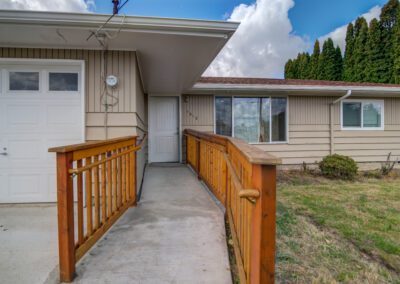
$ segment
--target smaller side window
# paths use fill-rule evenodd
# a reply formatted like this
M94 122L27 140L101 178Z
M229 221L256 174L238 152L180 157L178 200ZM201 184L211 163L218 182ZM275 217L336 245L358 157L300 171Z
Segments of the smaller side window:
M10 71L9 74L9 90L12 91L38 91L39 89L39 72L22 72Z
M379 130L384 128L383 122L384 102L376 100L350 100L342 102L342 129L352 129Z
M50 72L49 75L49 91L78 91L78 73L70 73L54 72Z

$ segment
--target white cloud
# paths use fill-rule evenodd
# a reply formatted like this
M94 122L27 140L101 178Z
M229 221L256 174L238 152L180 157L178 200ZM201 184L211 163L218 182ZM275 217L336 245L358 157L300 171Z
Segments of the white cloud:
M292 26L288 16L288 12L294 5L294 0L258 0L253 4L249 5L241 4L234 9L228 20L233 21L241 22L241 24L236 32L205 73L205 75L212 76L273 77L283 77L285 62L289 59L295 57L300 52L310 49L310 43L308 39L293 34Z
M94 8L94 1L90 0L84 1L86 0L0 0L0 9L30 10L49 11L72 12L89 12L90 9Z
M345 49L345 41L347 30L347 24L346 24L323 36L318 39L322 42L329 38L330 36L336 45L337 43L341 49L343 53ZM368 12L362 15L367 21L369 23L372 19L377 18L378 18L381 12L381 8L380 6L376 6L372 8L371 8ZM353 23L353 25L355 21L354 19Z

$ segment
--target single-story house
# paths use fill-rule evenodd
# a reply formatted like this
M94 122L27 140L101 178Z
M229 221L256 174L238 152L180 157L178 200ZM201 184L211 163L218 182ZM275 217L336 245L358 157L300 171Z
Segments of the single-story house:
M201 76L236 30L240 23L228 22L124 16L115 16L105 25L108 15L20 11L0 11L0 203L51 202L56 200L54 154L46 153L49 147L80 142L148 133L148 146L138 154L138 177L142 176L146 163L165 162L183 162L183 130L189 128L238 137L283 159L283 165L298 165L317 161L331 153L349 155L361 163L377 163L385 160L390 151L395 157L400 155L400 86L391 85L292 80L237 78L206 78Z

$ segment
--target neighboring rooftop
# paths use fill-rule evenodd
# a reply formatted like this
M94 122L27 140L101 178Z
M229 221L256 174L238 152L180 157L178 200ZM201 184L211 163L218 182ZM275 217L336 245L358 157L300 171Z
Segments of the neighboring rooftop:
M299 85L304 86L346 86L353 87L351 86L360 87L387 87L400 88L400 85L394 84L368 83L349 82L339 81L310 80L292 79L283 79L261 78L250 78L242 77L244 78L234 77L201 77L197 83L214 84L223 84L246 85L290 85L295 86Z

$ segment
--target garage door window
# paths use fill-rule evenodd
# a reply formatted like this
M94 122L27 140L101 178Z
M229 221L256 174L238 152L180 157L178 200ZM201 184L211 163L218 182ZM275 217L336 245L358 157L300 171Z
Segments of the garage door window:
M14 72L9 72L9 90L12 91L39 91L39 72L16 72L12 71Z
M49 75L49 91L78 91L78 74L76 73L68 73L50 72Z

